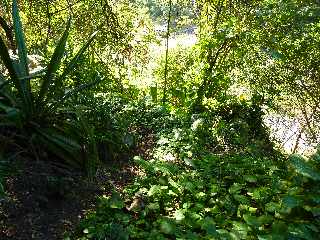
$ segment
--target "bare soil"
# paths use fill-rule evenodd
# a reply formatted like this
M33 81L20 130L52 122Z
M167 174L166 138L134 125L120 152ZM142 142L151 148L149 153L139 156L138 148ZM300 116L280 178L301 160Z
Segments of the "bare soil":
M5 179L5 186L6 194L5 198L0 199L0 240L27 240L32 239L41 240L45 239L48 240L63 239L66 233L71 233L76 231L76 227L87 211L94 209L96 202L98 196L111 194L111 190L115 188L120 191L133 180L139 169L129 162L130 156L125 159L127 160L107 163L105 168L100 169L95 177L90 181L78 172L57 172L55 167L50 163L42 161L36 161L29 159L19 160L18 163L14 163L16 170ZM147 131L142 131L142 138L136 143L136 149L130 155L139 155L147 159L151 154L155 139L154 135Z

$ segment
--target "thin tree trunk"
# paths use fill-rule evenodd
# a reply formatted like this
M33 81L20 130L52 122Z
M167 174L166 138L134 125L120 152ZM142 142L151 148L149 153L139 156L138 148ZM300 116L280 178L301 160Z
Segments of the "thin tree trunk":
M166 44L166 49L165 62L164 79L164 88L163 99L162 98L163 105L166 101L167 83L168 69L168 55L169 45L170 27L171 18L172 4L172 0L169 0L169 10L167 23L167 27Z

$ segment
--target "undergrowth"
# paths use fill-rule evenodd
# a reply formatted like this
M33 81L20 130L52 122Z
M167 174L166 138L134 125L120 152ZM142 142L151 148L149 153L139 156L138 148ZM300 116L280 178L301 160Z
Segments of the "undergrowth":
M320 179L319 162L319 153L307 160L297 155L287 157L273 150L268 139L265 128L248 121L250 114L257 114L257 109L249 103L238 103L238 115L226 114L228 106L224 105L213 111L195 115L185 114L174 114L165 108L147 107L139 116L139 121L155 131L158 140L153 151L153 159L145 160L138 156L133 159L141 169L141 173L132 184L128 186L120 193L114 191L111 196L101 196L96 210L89 213L80 225L76 239L317 239L320 224L319 213L319 183ZM250 130L250 126L260 126ZM259 116L254 119L259 122Z

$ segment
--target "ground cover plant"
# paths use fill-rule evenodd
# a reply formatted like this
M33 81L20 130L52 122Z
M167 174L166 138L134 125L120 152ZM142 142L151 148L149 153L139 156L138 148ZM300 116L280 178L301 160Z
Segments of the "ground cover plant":
M320 8L318 0L303 1L291 0L232 1L228 0L120 0L90 0L50 1L2 0L0 4L0 239L245 239L318 239L320 234L320 193L319 102Z
M319 224L318 214L319 174L318 153L311 157L308 162L301 156L293 155L288 158L284 156L266 149L258 149L263 146L246 145L245 149L237 147L234 151L222 154L222 149L207 149L212 144L207 144L208 138L223 137L217 128L214 134L207 131L208 127L196 120L182 123L182 128L173 128L179 124L169 126L169 118L167 128L162 130L158 136L158 140L151 159L146 160L141 157L135 157L135 162L141 169L141 175L120 193L115 191L109 196L101 196L98 201L97 210L88 213L87 217L80 225L77 239L221 239L317 239ZM202 142L195 140L200 137L206 141ZM231 144L237 145L238 141Z

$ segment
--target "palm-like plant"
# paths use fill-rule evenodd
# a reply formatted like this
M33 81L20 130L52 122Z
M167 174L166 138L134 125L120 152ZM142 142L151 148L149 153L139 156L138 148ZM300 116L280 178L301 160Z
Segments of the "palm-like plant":
M77 166L81 163L79 156L82 147L76 140L66 136L65 129L57 127L57 110L66 99L93 85L97 84L101 80L97 78L91 83L82 85L66 93L62 92L64 81L68 74L73 71L79 59L98 33L94 32L88 40L67 65L61 75L58 76L57 72L60 67L71 25L71 19L68 20L65 30L56 47L49 63L44 70L33 74L29 73L27 49L24 34L17 4L17 0L13 0L12 9L13 26L18 54L18 60L12 58L4 40L0 37L0 56L5 67L8 73L4 74L0 72L0 127L11 126L18 130L33 136L29 139L36 139L43 143L46 148L63 158L67 163ZM32 79L40 79L40 88L31 84ZM9 29L5 22L1 21L1 25L5 30Z

